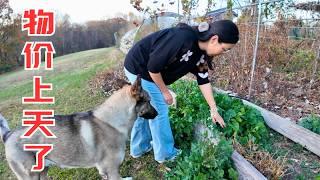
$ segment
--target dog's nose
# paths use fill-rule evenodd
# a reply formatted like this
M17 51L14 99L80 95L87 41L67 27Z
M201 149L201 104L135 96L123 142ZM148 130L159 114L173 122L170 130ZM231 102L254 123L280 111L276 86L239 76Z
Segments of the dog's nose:
M159 114L155 111L149 114L147 119L153 119Z
M152 120L153 119L158 115L158 112L153 108L147 113L146 113L142 116L143 118Z
M153 115L154 117L152 118L155 118L158 114L159 113L155 110L154 109Z

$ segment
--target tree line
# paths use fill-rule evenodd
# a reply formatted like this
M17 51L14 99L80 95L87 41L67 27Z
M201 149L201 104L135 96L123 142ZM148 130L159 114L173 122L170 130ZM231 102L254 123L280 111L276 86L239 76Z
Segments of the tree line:
M27 32L22 32L21 29L22 15L14 15L12 8L9 5L9 0L0 0L0 73L6 72L21 66L23 66L24 60L21 54L23 48L26 41L51 41L53 44L56 52L55 56L59 56L71 53L92 49L114 46L116 43L116 39L115 34L125 30L130 23L124 18L120 17L107 19L106 20L90 21L83 24L71 23L69 15L64 15L62 18L56 19L55 28L55 35L48 37L33 37L27 36Z

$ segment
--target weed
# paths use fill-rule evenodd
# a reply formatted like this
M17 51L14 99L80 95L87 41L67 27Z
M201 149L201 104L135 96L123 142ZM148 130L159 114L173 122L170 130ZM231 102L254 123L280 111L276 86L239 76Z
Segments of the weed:
M298 124L304 127L305 128L310 130L314 132L315 133L320 134L320 116L312 114L312 115L309 116L301 119Z

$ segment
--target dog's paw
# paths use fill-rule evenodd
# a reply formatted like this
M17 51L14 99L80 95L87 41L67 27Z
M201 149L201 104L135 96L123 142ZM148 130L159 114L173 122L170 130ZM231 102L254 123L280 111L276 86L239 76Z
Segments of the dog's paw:
M108 175L101 175L102 180L108 180Z
M124 177L126 178L122 178L122 180L133 180L133 178L131 177Z

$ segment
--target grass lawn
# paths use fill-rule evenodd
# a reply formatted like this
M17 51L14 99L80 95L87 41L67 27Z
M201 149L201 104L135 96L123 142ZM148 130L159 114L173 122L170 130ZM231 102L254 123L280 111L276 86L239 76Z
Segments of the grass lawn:
M21 126L22 110L25 109L51 109L55 110L55 114L65 114L89 110L106 100L102 93L91 94L89 90L88 81L95 77L96 74L107 69L111 68L123 60L124 55L118 50L114 48L104 48L95 50L85 51L64 56L58 57L54 59L54 71L48 71L43 70L35 71L26 71L22 69L12 72L6 74L0 75L0 111L3 116L7 118L12 129L17 126ZM53 83L53 90L45 93L43 95L55 97L55 105L43 105L39 106L35 105L22 105L20 97L32 95L32 77L35 75L41 75L43 78L43 83ZM49 172L50 176L54 179L99 179L99 176L95 168L90 169L64 170L57 168L51 168ZM3 144L1 142L0 149L0 179L16 179L6 163Z

